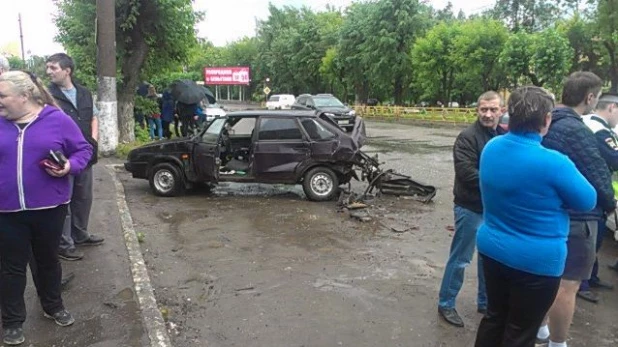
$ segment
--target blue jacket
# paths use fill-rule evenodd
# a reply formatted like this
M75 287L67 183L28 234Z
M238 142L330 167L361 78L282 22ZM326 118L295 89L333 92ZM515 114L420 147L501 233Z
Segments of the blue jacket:
M558 107L552 113L552 121L548 133L543 139L542 143L545 147L556 150L568 156L582 174L590 182L597 192L597 205L593 211L585 212L569 211L570 219L575 220L599 220L606 213L614 210L616 206L611 181L611 174L605 161L601 156L595 136L589 128L584 124L582 119L573 109L566 107Z
M566 207L579 211L589 211L594 208L597 198L596 191L566 156L556 151L545 148L541 145L541 136L537 133L510 133L491 140L485 147L481 155L480 164L480 186L484 209L483 222L477 233L477 246L480 253L512 268L537 275L557 277L562 275L567 253L566 243L569 230L569 217Z
M161 107L161 120L168 122L173 122L174 120L175 106L175 102L170 92L166 91L162 94L160 109Z

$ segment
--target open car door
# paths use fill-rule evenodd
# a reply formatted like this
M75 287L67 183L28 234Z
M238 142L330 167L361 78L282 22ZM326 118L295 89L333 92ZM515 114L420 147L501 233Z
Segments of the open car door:
M227 118L220 118L213 121L204 132L197 136L195 145L193 151L193 161L194 169L197 175L198 180L202 182L217 182L219 178L219 169L221 164L220 153L221 133L224 127Z

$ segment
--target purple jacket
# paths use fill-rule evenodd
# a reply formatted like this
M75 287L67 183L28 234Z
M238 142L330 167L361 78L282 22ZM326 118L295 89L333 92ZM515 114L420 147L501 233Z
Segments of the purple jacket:
M51 106L45 106L37 118L22 130L14 123L0 116L0 212L13 212L52 208L70 202L71 192L69 177L56 178L48 174L39 163L48 156L50 150L59 150L68 158L71 166L70 174L75 175L83 171L92 155L92 147L84 138L81 131L72 119L60 110Z

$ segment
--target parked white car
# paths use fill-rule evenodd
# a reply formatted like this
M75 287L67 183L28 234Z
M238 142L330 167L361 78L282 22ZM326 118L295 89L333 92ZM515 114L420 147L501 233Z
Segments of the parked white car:
M291 109L291 105L295 102L295 96L290 94L274 94L267 100L266 106L269 110L284 109Z
M216 103L212 104L208 104L205 111L206 115L206 121L209 122L217 118L225 117L227 113L226 112L223 108L223 107Z

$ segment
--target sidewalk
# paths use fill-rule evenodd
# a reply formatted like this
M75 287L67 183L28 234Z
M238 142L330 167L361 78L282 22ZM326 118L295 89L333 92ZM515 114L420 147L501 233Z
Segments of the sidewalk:
M124 240L116 197L116 191L112 177L106 169L106 159L95 166L94 202L90 222L89 231L105 238L105 243L100 246L79 248L86 254L82 261L72 262L62 261L64 273L75 272L75 278L62 293L66 308L74 315L76 321L73 326L66 328L58 327L51 321L44 318L29 273L26 294L26 301L28 314L24 329L26 341L22 346L43 347L145 347L151 345L144 326L137 297L135 293L128 255Z

